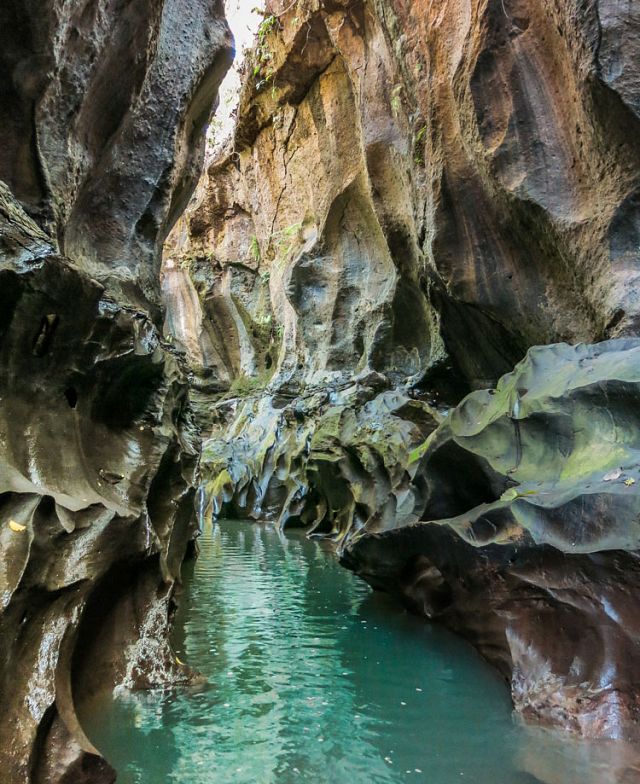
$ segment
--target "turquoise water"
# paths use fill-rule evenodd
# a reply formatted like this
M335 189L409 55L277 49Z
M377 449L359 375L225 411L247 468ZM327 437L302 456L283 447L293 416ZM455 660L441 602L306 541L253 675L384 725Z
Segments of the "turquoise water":
M186 586L176 625L175 646L179 657L206 675L208 685L187 690L141 693L107 698L96 704L84 724L88 735L119 772L121 784L285 784L296 782L329 782L337 784L390 784L401 782L493 784L576 783L607 784L611 756L594 747L523 728L513 721L507 687L468 645L444 631L407 614L339 566L330 552L300 536L283 536L264 526L227 521L204 533L198 562L187 565Z

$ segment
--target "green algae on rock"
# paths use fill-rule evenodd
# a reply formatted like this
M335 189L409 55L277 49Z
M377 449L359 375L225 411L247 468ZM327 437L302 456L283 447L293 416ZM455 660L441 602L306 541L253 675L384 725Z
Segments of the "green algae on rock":
M591 345L533 347L525 359L492 390L471 393L449 415L414 456L425 491L421 522L349 541L341 553L343 562L373 584L400 596L417 612L439 619L469 638L510 679L516 709L530 718L566 727L586 735L639 740L640 622L634 598L640 584L640 421L637 404L640 389L640 340L628 338Z
M627 338L592 345L532 347L523 361L492 390L472 392L455 409L440 412L395 390L377 391L363 384L282 402L275 397L238 401L232 428L214 433L204 449L203 469L215 513L275 520L280 525L306 525L310 534L334 539L342 562L372 584L400 597L415 611L442 622L468 637L510 680L516 708L526 716L593 736L636 739L640 664L636 650L640 626L632 599L640 578L637 554L640 544L640 433L636 401L640 392L640 340Z
M572 347L560 344L530 349L525 359L492 390L473 392L452 411L425 447L420 469L430 490L423 516L427 521L448 518L448 524L471 543L487 544L527 535L537 544L547 544L565 552L588 552L617 549L632 550L640 548L640 496L636 484L640 479L640 438L634 401L640 390L640 340L623 339Z
M236 133L228 150L210 164L194 199L165 247L165 288L171 324L185 311L197 328L176 337L196 372L199 420L211 430L203 461L214 511L299 525L337 540L342 559L377 586L403 596L413 608L466 634L511 680L516 706L525 714L588 734L626 735L636 722L635 619L629 597L637 590L638 519L635 415L638 318L640 128L634 84L640 26L639 10L602 0L587 3L504 0L321 3L274 0L240 98Z
M414 482L408 452L436 426L439 414L428 405L395 391L379 392L363 384L354 384L344 389L298 397L283 403L273 396L238 401L233 428L214 431L203 450L203 474L210 478L206 486L215 512L277 521L279 526L304 525L313 533L329 536L338 542L359 529L379 531L402 522L416 521L423 505L420 482Z

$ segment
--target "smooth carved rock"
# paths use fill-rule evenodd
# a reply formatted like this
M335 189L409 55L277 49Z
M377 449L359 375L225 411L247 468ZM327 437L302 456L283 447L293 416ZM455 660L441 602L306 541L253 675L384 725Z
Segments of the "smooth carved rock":
M343 559L373 584L404 596L412 607L466 634L511 680L516 707L526 715L592 735L635 736L637 663L633 594L637 592L638 512L637 434L638 358L640 227L640 124L638 105L640 17L634 3L563 0L430 0L315 3L277 1L246 73L234 139L225 154L213 162L166 246L164 275L167 321L196 373L200 420L213 426L203 460L215 511L305 525L340 542ZM421 419L407 402L410 394L452 414L435 430L422 457L420 433L436 427L436 417ZM494 393L480 392L454 407L469 390L491 388L535 347ZM628 341L584 346L618 336ZM210 392L227 396L210 406Z
M417 521L424 506L424 483L414 477L417 466L409 467L409 454L437 425L438 415L432 408L396 392L375 393L371 387L355 384L345 390L303 396L284 402L272 397L232 402L237 408L233 429L225 429L225 415L221 412L221 424L204 444L203 460L209 481L206 487L215 514L272 520L280 527L305 526L309 534L327 537L339 543L361 531L376 532Z
M640 117L640 66L636 55L640 46L640 10L635 3L621 3L616 0L597 0L597 10L600 27L600 37L598 53L599 74L603 81L617 93L628 108Z
M0 193L0 231L2 238L0 265L0 400L0 695L10 720L0 727L0 758L5 782L68 780L111 781L114 774L83 735L75 707L95 689L123 683L130 687L191 679L191 672L178 668L166 641L170 598L188 542L194 534L193 487L198 459L196 433L188 413L186 388L182 368L163 343L146 315L119 306L105 295L104 288L62 257L51 254L51 241L35 226L3 187ZM146 661L145 638L155 640L154 656ZM91 683L76 674L85 666L93 673ZM119 611L120 625L111 628L106 619ZM93 648L95 635L100 635L100 647Z
M183 557L198 528L193 510L199 447L182 359L157 331L161 313L159 270L162 241L191 192L198 175L204 141L202 133L232 51L221 3L198 0L74 2L7 0L0 9L0 539L0 701L7 715L0 728L0 776L4 784L112 783L116 774L84 735L78 715L95 692L119 684L131 688L192 681L195 673L177 663L168 643L169 624Z
M638 740L640 723L638 638L640 623L634 600L640 581L640 449L637 401L640 390L640 340L624 339L588 346L554 345L532 349L512 373L502 378L495 390L471 393L446 419L412 458L421 464L415 475L426 487L423 522L383 533L351 538L344 549L343 562L373 584L397 594L419 612L440 620L465 635L510 678L515 707L526 716L575 730L586 735Z
M172 301L169 314L195 310L187 295L173 271L178 265L189 269L201 299L202 325L198 349L184 336L181 342L197 367L207 354L222 385L243 377L257 377L300 390L322 384L342 384L360 373L379 372L398 378L418 376L444 356L432 309L422 290L428 274L419 247L420 228L413 202L412 162L407 117L390 109L392 85L399 80L398 67L386 44L382 23L358 4L349 9L301 5L299 24L286 14L264 44L273 55L268 65L274 76L247 77L241 98L233 151L210 166L202 189L168 241L165 251L166 296Z
M453 0L439 2L299 4L271 3L275 18L246 75L234 141L227 155L212 163L195 199L169 240L165 257L193 270L201 302L200 340L223 387L239 376L265 376L303 386L343 381L369 367L399 381L425 377L427 386L438 386L444 367L457 390L491 386L519 361L530 346L560 341L593 341L637 332L638 308L640 121L634 108L640 19L632 4L492 0L488 3ZM170 301L185 297L183 310L198 308L177 280Z
M4 90L0 111L0 179L5 181L32 216L45 223L63 253L108 287L113 296L159 315L159 253L164 238L184 206L200 173L204 148L203 129L209 118L217 86L230 63L231 40L221 3L198 0L165 0L161 2L109 0L100 3L6 0L0 10L0 82Z

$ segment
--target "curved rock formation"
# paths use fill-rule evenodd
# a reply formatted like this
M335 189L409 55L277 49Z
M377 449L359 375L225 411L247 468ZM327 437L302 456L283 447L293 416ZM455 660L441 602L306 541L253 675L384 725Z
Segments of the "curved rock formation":
M198 197L170 238L165 256L171 264L190 268L202 298L202 349L220 380L275 371L300 387L335 381L371 367L397 382L435 372L448 364L468 388L488 387L520 360L529 346L560 341L592 341L636 332L638 300L636 281L640 119L634 106L634 64L640 19L633 7L592 1L578 11L573 0L552 3L493 0L489 3L449 0L445 3L297 3L294 10L273 3L244 83L235 137L226 157L212 163ZM265 346L265 327L271 327L270 344Z
M421 614L440 619L466 636L510 678L515 705L525 716L577 730L586 735L639 740L640 662L637 655L639 619L633 598L638 588L640 537L640 463L637 407L640 379L640 339L621 339L590 346L554 345L532 349L511 375L503 376L495 390L472 392L411 457L421 465L415 473L426 487L422 523L353 539L343 553L344 562L372 583L399 595Z
M355 383L346 389L298 397L292 401L273 400L268 397L239 403L232 428L218 427L204 445L203 457L207 472L212 478L206 486L215 513L238 518L273 519L281 526L306 526L309 534L330 537L337 543L359 531L384 531L396 526L417 522L424 506L424 484L415 475L415 468L408 468L411 446L418 448L425 436L435 429L438 414L429 406L392 391L377 394L371 386ZM226 402L218 406L224 420Z
M526 715L592 735L635 737L637 720L634 593L637 588L637 474L636 435L638 298L640 150L637 55L640 38L640 14L634 6L605 0L393 2L309 3L272 2L246 74L234 138L225 156L213 162L165 248L164 293L170 305L167 323L195 369L200 420L212 427L203 458L214 510L307 526L338 541L343 560L373 584L402 596L412 607L466 634L511 679L516 707ZM492 387L534 346L539 346L492 392L477 392L456 406L470 390Z
M0 8L0 303L0 699L6 714L0 733L0 762L3 783L113 782L115 774L81 732L76 706L96 688L122 683L129 687L190 680L194 674L177 664L166 639L173 592L185 551L197 528L193 503L199 446L181 357L159 335L159 247L196 180L204 142L202 135L218 85L231 57L231 43L221 4L195 0L184 2L6 2Z
M101 684L152 685L193 675L177 666L165 639L174 583L194 527L192 504L198 452L181 351L189 361L197 421L210 429L204 453L205 478L214 511L262 517L335 539L344 563L420 612L465 633L511 680L516 706L523 714L589 734L636 739L638 718L635 592L638 587L638 473L637 437L640 216L639 10L610 0L383 0L274 2L264 19L244 83L233 144L208 169L186 214L168 239L161 271L160 248L193 189L203 155L202 133L231 50L220 2L196 0L5 1L0 11L0 358L0 544L0 694L14 719L0 729L0 765L9 782L110 781L114 774L83 735L75 708Z
M188 200L202 167L205 140L202 131L210 116L217 88L230 62L230 38L221 3L192 0L78 2L71 5L49 0L26 3L10 0L0 10L1 43L0 68L3 98L0 110L0 176L31 215L49 230L63 252L93 277L105 283L121 301L145 308L157 317L159 297L159 252L164 238Z

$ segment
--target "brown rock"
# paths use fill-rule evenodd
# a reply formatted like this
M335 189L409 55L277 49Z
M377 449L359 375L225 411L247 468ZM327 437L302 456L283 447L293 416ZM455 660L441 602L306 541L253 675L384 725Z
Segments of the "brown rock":
M216 508L308 524L342 541L344 559L373 584L403 596L414 608L463 632L512 679L514 699L521 713L591 735L634 736L638 710L633 611L625 597L636 591L637 515L635 485L594 494L577 481L546 507L523 498L496 506L501 494L521 483L519 461L523 454L543 473L575 449L584 431L594 456L607 419L626 409L616 439L637 426L626 400L638 400L634 383L616 387L619 368L634 369L633 342L601 346L622 357L585 397L585 420L553 415L575 400L568 386L546 399L515 438L516 412L499 416L499 426L511 439L468 459L469 442L439 426L424 471L413 472L401 452L391 472L361 458L367 451L367 410L374 418L385 397L364 389L367 378L412 391L442 408L456 404L466 391L494 386L533 346L638 335L640 304L637 281L640 252L640 118L638 114L639 15L632 3L529 0L309 3L273 2L245 79L234 140L225 155L211 165L199 193L167 244L166 258L189 269L199 298L166 277L170 311L190 309L198 333L180 339L200 373L205 342L216 363L208 366L235 403L216 406L214 435L205 458ZM531 359L550 357L545 373L561 377L600 348L549 346ZM336 424L324 433L328 408L306 405L307 399L321 393L334 402L358 379L363 383ZM350 415L360 425L356 468L342 457L351 443ZM460 409L483 417L492 411L489 393ZM624 622L607 615L608 601L624 607ZM404 406L407 441L416 434L409 407ZM364 511L354 502L364 487L369 500ZM299 433L315 433L306 452Z

